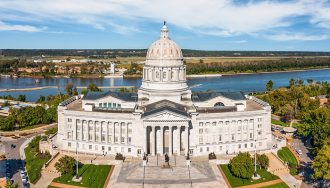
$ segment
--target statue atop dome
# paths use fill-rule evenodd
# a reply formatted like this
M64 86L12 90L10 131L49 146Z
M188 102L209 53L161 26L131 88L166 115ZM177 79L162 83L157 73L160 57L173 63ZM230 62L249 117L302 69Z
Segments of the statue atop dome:
M168 29L166 23L166 21L164 21L164 24L161 30L161 38L169 38L168 33Z

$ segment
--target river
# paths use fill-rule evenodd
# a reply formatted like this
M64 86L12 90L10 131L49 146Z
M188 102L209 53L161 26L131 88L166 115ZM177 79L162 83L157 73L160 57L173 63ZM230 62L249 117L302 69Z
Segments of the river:
M326 81L330 82L330 69L325 69L321 70L313 70L289 72L277 72L271 73L249 74L227 75L220 77L192 78L188 78L188 85L195 91L207 90L210 89L218 91L241 91L245 92L260 91L265 91L265 84L271 79L274 83L274 88L285 86L287 86L291 78L304 80L306 84L306 79L312 79L315 81ZM40 79L40 83L36 84L34 78L14 78L0 77L0 89L8 89L29 88L45 86L58 86L58 88L50 88L32 91L10 92L0 92L0 96L7 95L11 95L15 97L21 94L25 94L28 101L36 101L40 95L46 96L50 94L56 94L60 92L64 92L64 89L67 82L71 82L77 86L86 86L90 83L93 83L99 86L134 86L139 87L141 83L141 78L62 78L50 78Z

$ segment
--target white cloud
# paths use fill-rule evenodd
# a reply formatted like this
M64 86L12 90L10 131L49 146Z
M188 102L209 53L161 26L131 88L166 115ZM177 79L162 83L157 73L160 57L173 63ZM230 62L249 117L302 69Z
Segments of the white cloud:
M16 31L33 32L39 32L43 31L47 29L47 27L37 27L29 25L13 25L7 24L3 22L0 21L0 31Z
M96 1L88 0L17 0L1 0L0 7L0 12L11 13L10 20L15 19L15 13L19 17L33 18L44 23L50 21L85 24L90 25L96 29L105 30L109 29L119 33L126 33L136 32L140 29L138 23L145 20L156 22L160 22L165 19L170 23L197 33L208 35L227 36L258 33L278 28L285 28L294 25L296 22L295 17L304 16L310 23L326 29L330 29L330 6L326 0L271 1L272 0L256 1L252 0L246 3L236 3L232 0L165 0L100 0Z
M228 41L228 43L232 43L237 44L247 43L249 41L245 40L238 40L234 41Z
M329 36L325 35L308 35L301 33L294 33L292 34L283 34L271 35L267 36L268 39L280 41L316 41L325 40L329 38Z

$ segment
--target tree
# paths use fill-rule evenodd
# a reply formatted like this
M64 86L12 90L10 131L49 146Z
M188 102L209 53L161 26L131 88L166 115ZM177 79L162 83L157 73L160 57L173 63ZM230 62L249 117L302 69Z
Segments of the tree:
M18 95L17 100L23 102L27 101L26 100L26 96L24 95Z
M312 176L315 179L321 178L324 179L330 179L330 139L329 139L327 144L324 145L319 151L312 164L312 168L314 169L314 172Z
M292 77L289 81L289 84L290 88L294 86L295 85L295 81Z
M76 165L75 163L75 159L72 157L66 155L61 158L60 158L58 162L56 162L55 166L56 170L62 174L62 175L65 174L72 174L74 173L75 165Z
M267 169L269 165L269 159L265 154L259 155L258 153L257 158L257 163L262 167L260 168Z
M246 179L250 179L252 176L254 172L254 168L253 161L249 153L245 152L247 153L240 153L235 157L230 160L229 167L232 174L238 177Z
M66 85L65 89L67 94L70 96L78 95L77 89L72 83L68 82Z
M90 83L87 88L89 91L98 92L102 91L102 90L98 88L98 86L93 83Z
M313 82L313 79L307 79L307 83L310 84L314 83Z
M271 91L273 88L273 81L271 80L269 80L266 85L266 89L267 91Z

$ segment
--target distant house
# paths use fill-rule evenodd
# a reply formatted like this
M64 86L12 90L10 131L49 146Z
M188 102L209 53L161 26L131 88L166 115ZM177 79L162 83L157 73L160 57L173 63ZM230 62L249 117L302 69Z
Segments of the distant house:
M322 95L315 97L318 98L320 101L320 105L324 105L328 104L328 96L326 95Z

